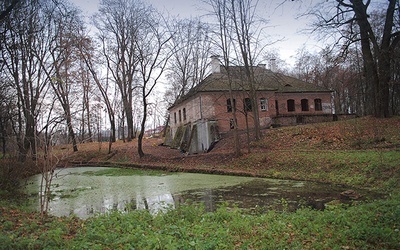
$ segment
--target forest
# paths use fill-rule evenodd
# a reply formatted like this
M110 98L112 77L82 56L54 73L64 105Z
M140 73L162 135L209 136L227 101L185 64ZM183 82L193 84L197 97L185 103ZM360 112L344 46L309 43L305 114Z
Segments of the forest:
M279 72L331 89L335 114L355 114L362 116L388 117L400 114L400 10L399 1L340 0L317 3L306 13L300 13L313 21L307 28L320 39L325 41L325 47L316 52L305 49L298 51L293 67L288 67L277 52L270 49L270 44L280 42L268 36L268 21L256 16L260 8L254 0L231 1L223 0L206 0L202 2L208 7L207 19L196 17L185 19L169 15L140 0L101 0L97 12L92 16L86 19L79 8L67 0L5 0L0 3L0 123L1 157L15 157L22 163L28 158L36 158L39 151L47 152L52 145L69 144L74 152L78 151L81 143L97 141L108 141L110 152L113 142L120 140L128 142L137 139L139 156L144 156L142 141L146 130L167 124L168 117L166 109L190 89L200 83L209 73L208 64L212 55L220 55L222 65L243 65L249 69L249 80L252 67L270 60L275 60ZM297 5L301 1L290 1Z

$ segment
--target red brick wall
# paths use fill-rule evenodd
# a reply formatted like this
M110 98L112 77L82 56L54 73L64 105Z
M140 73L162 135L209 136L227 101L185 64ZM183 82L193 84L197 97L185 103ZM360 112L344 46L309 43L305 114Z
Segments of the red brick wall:
M276 93L276 100L278 101L279 115L292 115L301 114L305 115L318 114L332 114L331 101L331 93L306 93L302 94L290 93ZM295 111L288 112L287 102L290 98L295 101ZM315 110L314 101L316 99L321 99L322 104L323 108L320 112ZM308 101L309 111L302 111L301 102L302 99L307 99ZM330 107L329 110L326 108Z
M271 118L277 116L277 112L275 104L277 100L279 115L303 115L326 114L331 114L332 112L330 107L331 103L331 97L330 93L277 93L265 91L257 93L257 104L259 112L260 123L261 127L270 126ZM232 118L232 112L228 112L227 107L227 100L229 96L227 92L203 93L198 94L194 97L170 109L171 125L171 129L173 133L178 126L202 119L214 120L218 121L219 132L226 132L230 130L230 122ZM248 97L248 93L241 92L233 94L236 101L237 119L239 129L246 129L246 117L244 110L243 100ZM260 106L260 98L266 98L268 101L268 109L265 111L261 111ZM295 111L289 113L287 106L287 99L293 99L295 103ZM323 110L316 112L314 105L314 99L321 99ZM254 127L253 112L247 112L248 122L250 128ZM302 99L308 99L308 111L302 111L301 102ZM183 116L183 108L185 108L186 114L186 120L181 119L179 123L179 109ZM174 113L177 113L177 123L174 122Z

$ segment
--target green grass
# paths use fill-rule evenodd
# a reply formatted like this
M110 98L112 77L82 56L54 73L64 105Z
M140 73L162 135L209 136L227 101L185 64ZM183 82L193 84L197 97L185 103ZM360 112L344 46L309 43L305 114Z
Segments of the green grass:
M339 150L299 151L281 150L262 154L258 153L251 154L244 158L237 160L234 164L234 168L241 169L244 165L251 171L256 171L260 174L272 177L318 181L366 188L381 189L384 191L389 191L393 189L400 188L400 182L396 184L395 181L400 179L400 151L368 150Z
M2 221L0 239L2 243L0 249L130 249L400 249L400 194L386 200L367 202L348 207L334 206L324 211L318 211L305 208L293 213L286 212L246 213L243 210L222 206L212 213L205 211L202 206L184 205L170 211L153 216L149 212L144 210L126 213L116 212L83 221L73 217L69 218L52 218L42 223L36 215L21 216L20 219L6 218L12 213L3 211L1 217Z

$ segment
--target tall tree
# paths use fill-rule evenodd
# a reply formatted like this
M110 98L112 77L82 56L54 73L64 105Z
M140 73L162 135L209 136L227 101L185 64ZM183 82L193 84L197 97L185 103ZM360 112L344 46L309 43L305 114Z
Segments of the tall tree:
M262 28L265 21L256 15L258 1L254 0L211 0L207 1L213 8L213 14L217 16L222 16L223 12L225 21L220 25L225 25L222 29L227 31L222 31L229 36L225 37L232 43L230 63L232 64L240 65L243 75L247 79L243 79L243 83L246 85L243 90L247 89L251 104L252 107L251 112L254 122L255 139L257 140L261 138L259 115L258 103L256 95L257 87L257 83L255 78L254 71L257 66L256 60L264 50L265 46L261 45L264 33ZM221 33L221 28L216 31ZM218 22L222 23L220 17Z
M102 80L99 75L99 68L101 68L101 62L99 58L95 56L95 52L92 40L87 37L83 37L80 42L79 45L81 59L85 62L87 68L90 72L93 79L97 86L98 90L99 90L104 103L105 103L110 124L111 130L109 141L109 153L111 150L112 143L116 141L116 130L115 113L110 96L112 96L109 91L108 79Z
M178 21L174 21L174 25L170 29L176 33L171 40L173 55L169 61L167 77L171 84L166 92L166 96L170 105L174 103L179 98L186 94L193 87L203 80L207 72L207 67L211 51L211 42L210 33L208 25L200 21L198 17L194 19L186 19Z
M15 11L10 12L1 24L2 33L1 34L2 41L1 54L4 65L3 72L11 78L12 87L15 91L16 95L17 118L14 127L14 132L16 136L20 160L25 161L29 151L36 157L36 143L35 139L36 129L36 123L40 108L46 93L48 80L43 75L43 69L42 65L49 63L49 57L48 48L51 41L49 34L51 31L47 25L52 18L45 9L52 6L44 5L38 1L26 1L20 0L18 5L15 6Z
M169 59L172 55L171 47L169 43L172 38L171 32L165 26L161 25L166 22L161 15L157 13L154 9L148 9L150 10L146 18L142 23L138 38L136 41L136 45L138 52L139 71L138 76L140 81L140 85L143 109L141 124L138 140L138 153L141 158L145 155L143 149L142 144L148 113L148 100L163 73L164 73Z
M257 20L256 12L257 8L258 0L230 0L229 9L231 14L230 16L233 22L233 27L235 36L236 44L235 48L238 48L237 55L238 53L238 60L243 66L246 79L249 89L249 96L251 101L252 111L254 123L255 139L259 140L261 136L260 127L258 103L256 93L257 89L256 85L257 85L254 73L254 68L256 65L256 59L263 49L258 47L260 44L260 36L262 33L258 26L262 21L261 19Z
M52 12L53 17L54 42L50 48L52 60L53 60L52 71L45 70L50 79L50 84L55 95L60 103L64 113L67 125L69 138L70 138L74 152L78 151L77 142L73 124L73 112L71 108L74 88L76 88L76 82L73 77L73 70L80 66L74 62L79 61L78 45L80 37L79 36L83 29L83 23L81 18L77 9L65 3L60 3Z
M362 55L366 86L367 86L367 100L368 100L366 112L377 117L386 117L390 115L389 110L389 101L390 85L392 74L395 50L398 48L400 39L400 24L397 20L400 14L400 4L398 0L389 0L376 3L370 0L338 0L334 1L327 1L320 3L309 13L317 18L316 29L322 32L329 31L332 38L332 29L336 31L337 37L336 44L340 44L345 51L355 43L360 43ZM374 26L373 17L380 16L382 21L379 26ZM374 15L374 12L379 13L379 15Z
M135 137L134 132L133 113L132 109L133 103L133 91L136 86L134 82L137 71L138 62L136 42L140 38L138 33L144 20L151 11L144 3L139 0L101 0L99 12L95 17L95 25L99 31L99 37L102 42L103 54L106 59L107 67L111 74L114 81L119 89L124 111L124 116L126 119L128 131L128 136L127 140L130 141Z
M233 91L233 81L231 73L229 69L231 60L232 50L233 45L232 38L233 34L230 28L232 25L232 21L229 17L229 12L227 6L228 3L227 0L210 0L206 2L212 7L211 15L215 18L216 22L215 33L215 39L214 43L217 48L222 55L222 64L226 72L228 79L228 95L232 116L231 123L233 128L234 142L234 153L236 157L240 156L241 152L239 138L239 134L237 120L237 115L236 102L234 98ZM213 60L220 65L218 56L213 56Z
M89 69L87 69L86 65L82 59L79 65L79 74L80 80L77 82L80 82L83 96L82 98L81 119L80 133L81 135L81 142L87 141L92 142L93 138L90 113L91 109L91 105L90 104L92 88L91 79L92 79L91 74ZM87 133L85 132L87 128Z

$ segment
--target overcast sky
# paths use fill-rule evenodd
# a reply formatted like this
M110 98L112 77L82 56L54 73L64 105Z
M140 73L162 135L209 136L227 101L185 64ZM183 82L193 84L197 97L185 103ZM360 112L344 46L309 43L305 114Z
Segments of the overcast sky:
M310 50L314 49L319 50L321 45L316 42L310 35L304 34L303 29L307 28L308 21L304 19L295 19L307 6L301 1L267 0L260 0L258 4L260 12L259 14L269 21L268 26L265 30L270 36L272 40L284 39L269 47L268 50L277 50L282 58L288 63L292 65L296 51L305 46ZM207 14L207 6L200 0L143 0L164 13L169 13L175 16L177 15L182 18L201 16ZM89 16L97 11L99 0L70 0L76 5L81 8L84 14ZM310 5L314 1L309 1Z

